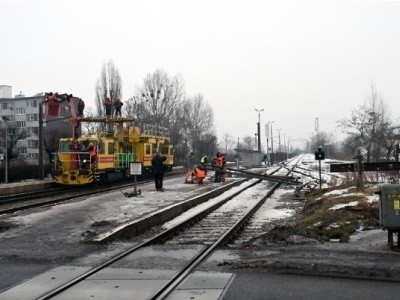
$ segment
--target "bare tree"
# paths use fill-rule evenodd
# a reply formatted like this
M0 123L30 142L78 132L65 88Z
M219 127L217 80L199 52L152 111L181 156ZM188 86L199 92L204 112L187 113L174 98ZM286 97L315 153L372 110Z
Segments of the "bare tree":
M1 140L0 140L2 148L7 152L7 160L8 164L6 167L7 169L11 160L19 157L19 150L17 146L19 140L25 139L28 135L27 129L18 127L15 121L11 122L3 118L0 129L0 134ZM4 139L7 138L7 141ZM6 146L7 143L7 148Z
M234 147L237 146L235 141L232 136L228 133L224 133L221 140L221 145L224 150L224 153L229 154L233 154L234 151L233 150Z
M325 132L326 131L319 131L314 135L309 138L309 146L311 151L315 151L320 147L325 148L325 145L331 144L334 139L333 138L333 134Z
M349 138L359 143L353 146L360 148L366 157L366 161L370 163L371 159L376 161L380 160L382 156L386 156L386 154L390 138L388 134L390 123L386 106L381 97L379 97L373 85L371 88L371 94L365 102L356 109L353 110L350 118L341 120L340 119L339 124L348 135L349 133Z
M387 147L386 159L389 160L392 158L393 158L397 161L398 161L399 149L400 134L394 131L392 127L391 129L389 129L387 136Z
M202 153L206 153L210 154L213 149L215 148L214 145L210 145L210 140L205 140L206 135L209 137L214 135L214 117L212 109L210 105L206 102L201 94L197 94L197 95L191 98L186 99L183 106L184 110L185 122L186 126L185 128L186 138L191 146L192 150L194 151L195 155L199 155Z
M103 64L101 71L100 77L97 82L95 87L96 95L96 106L98 115L100 116L104 115L104 102L107 97L111 97L110 98L113 104L116 99L122 97L122 80L118 68L114 64L112 60L111 60Z
M56 129L49 129L45 128L44 131L44 142L43 140L45 152L47 153L49 161L50 166L52 161L52 156L58 149L59 141L62 136L62 134Z
M101 126L99 123L95 122L87 122L83 121L81 124L82 134L85 135L93 135L97 133L101 128ZM90 108L92 107L88 108L86 113L86 117L93 117L95 116L92 108Z
M164 70L156 70L155 72L147 75L142 85L137 88L137 95L130 101L134 101L134 107L141 112L137 116L139 123L144 124L142 123L152 124L159 128L165 127L170 129L170 124L174 115L174 112L183 100L185 96L184 87L184 82L180 76L170 77Z
M168 133L174 146L175 161L178 163L184 162L189 151L193 150L197 156L200 153L212 154L216 148L216 137L214 133L214 125L213 112L210 106L204 100L202 95L197 95L191 98L185 98L184 82L181 76L170 77L164 70L156 70L155 72L147 74L142 84L136 88L135 96L125 101L125 108L128 115L135 116L137 125L144 131L148 129L158 131L157 134L163 133L165 129Z
M186 125L186 118L182 102L174 111L173 116L170 121L170 132L171 140L174 145L175 161L178 163L185 163L189 149L188 142L186 138L187 134L186 128L185 123Z
M131 98L125 101L125 110L128 115L136 117L136 124L140 127L142 131L155 130L159 133L167 132L171 137L171 141L174 145L175 151L175 160L179 163L185 159L187 152L187 141L185 141L185 117L183 109L183 101L185 97L184 82L181 76L170 77L164 70L157 70L153 73L148 73L140 86L136 87L135 95Z
M241 148L244 149L245 149L249 150L254 149L255 145L255 141L253 137L249 136L246 136L242 139L242 143Z

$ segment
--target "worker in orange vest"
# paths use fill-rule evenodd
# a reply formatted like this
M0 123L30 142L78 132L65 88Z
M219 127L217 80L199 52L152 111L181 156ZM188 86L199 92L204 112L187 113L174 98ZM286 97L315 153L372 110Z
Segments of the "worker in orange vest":
M199 184L203 184L203 180L205 179L205 170L200 166L196 166L193 171L194 175L194 182Z
M222 161L220 152L217 152L215 157L214 160L215 175L215 179L214 182L219 183L217 182L221 182L221 175L222 165L223 161Z
M97 152L96 148L93 143L89 143L88 151L89 151L90 158L92 165L96 160Z

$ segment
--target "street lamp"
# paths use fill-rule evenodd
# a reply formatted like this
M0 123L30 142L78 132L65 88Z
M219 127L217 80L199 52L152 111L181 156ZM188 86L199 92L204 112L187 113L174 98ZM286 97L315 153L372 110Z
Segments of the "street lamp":
M270 158L271 164L272 166L274 161L273 144L273 132L272 125L274 122L275 121L271 121L267 123L270 124L271 140L271 154Z
M261 152L261 143L260 126L260 113L265 110L263 109L260 110L256 109L254 110L258 112L258 121L257 126L258 142L258 151Z
M283 133L283 153L286 154L287 154L286 145L286 135L287 134Z
M279 152L281 152L281 144L280 133L282 129L277 129L278 133L278 138L279 146L278 150L279 148Z

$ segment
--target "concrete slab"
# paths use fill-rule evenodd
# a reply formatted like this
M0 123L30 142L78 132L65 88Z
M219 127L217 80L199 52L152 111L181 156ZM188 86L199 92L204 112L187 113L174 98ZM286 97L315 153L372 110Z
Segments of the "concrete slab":
M230 273L203 272L195 272L185 279L178 287L178 289L218 289L224 289L228 285L229 281L233 278L234 274Z
M90 270L90 268L69 266L62 266L51 270L35 277L1 293L0 298L2 300L12 300L31 299L35 299L48 292L71 280L76 277Z
M192 290L179 290L175 291L165 299L170 300L185 300L189 299L198 300L218 300L221 295L223 291L224 290L218 289L211 290L209 289L196 289Z
M35 180L22 182L10 183L4 184L3 182L0 186L0 196L6 196L10 194L23 193L34 190L42 190L49 189L53 187L52 183L52 179L47 178L43 180Z
M191 299L202 300L215 300L219 299L222 294L234 277L234 274L230 273L199 272L195 272L183 281L177 288L174 292L169 295L166 299L181 300Z
M174 270L146 269L138 269L116 268L107 268L97 273L92 276L88 277L87 280L128 280L126 279L133 280L148 280L150 279L152 280L169 279L178 271Z
M138 300L147 299L161 288L169 280L87 280L71 289L69 289L53 298L57 300L72 300L70 299L78 300L85 299L108 300L112 299L125 300L132 300L133 299Z

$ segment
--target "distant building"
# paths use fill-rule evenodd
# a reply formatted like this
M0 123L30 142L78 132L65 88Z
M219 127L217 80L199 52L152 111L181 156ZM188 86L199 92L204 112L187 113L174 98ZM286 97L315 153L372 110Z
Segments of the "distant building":
M241 158L241 166L250 168L251 167L259 167L261 164L263 157L264 156L260 153L262 152L252 150L244 149L234 149Z
M12 96L12 87L10 86L4 85L0 85L0 98L11 98Z
M44 94L40 93L35 96L29 97L25 97L21 92L13 98L11 97L3 97L2 91L7 96L11 96L11 86L0 86L0 121L6 119L10 122L15 122L17 127L26 129L28 133L26 139L18 141L17 145L20 155L25 157L28 163L38 163L39 153L39 105L44 101ZM60 118L54 117L45 117L45 108L43 105L43 128L52 129L57 129L64 136L72 136L72 126L70 126L70 122L64 120L70 116L70 109L67 103L62 103L60 106ZM44 158L46 162L46 155L44 152ZM4 140L4 137L0 137L0 140Z

